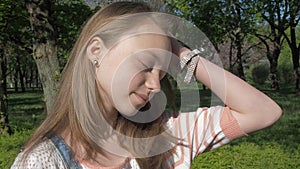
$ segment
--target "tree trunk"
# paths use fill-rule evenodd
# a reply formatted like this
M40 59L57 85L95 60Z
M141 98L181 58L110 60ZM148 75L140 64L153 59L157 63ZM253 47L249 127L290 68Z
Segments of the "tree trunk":
M270 60L270 72L271 88L273 90L279 90L279 84L278 77L277 64L278 66L277 60L273 59L274 60Z
M236 26L237 26L233 32L233 33L235 36L235 42L237 53L237 70L238 75L241 79L246 80L244 71L243 64L242 43L243 43L241 23L241 12L240 5L235 2L234 1L234 6L236 14L237 15L235 19L236 21Z
M16 56L16 72L17 76L16 74L16 80L19 76L19 80L21 87L21 91L24 92L25 92L24 80L24 76L21 69L20 57L17 55ZM18 81L17 79L16 81Z
M18 92L18 71L16 67L13 77L14 75L13 80L14 78L14 86L15 92Z
M233 40L231 37L230 44L229 59L229 68L230 72L234 73L233 72L234 65L233 60Z
M243 65L242 52L242 47L240 33L238 33L236 37L237 37L236 41L237 49L237 61L238 65L237 69L238 71L238 75L241 79L246 80L245 77Z
M36 68L35 75L35 87L39 89L40 87L39 76L38 75L38 71Z
M295 69L295 74L296 78L295 76L296 80L296 95L299 96L300 96L300 86L299 88L300 84L299 85L300 81L300 68L299 65L297 69Z
M51 5L56 1L52 0L26 0L26 6L29 14L29 18L31 26L33 33L33 47L34 59L37 65L38 70L40 79L43 89L46 102L46 108L48 113L54 101L58 90L60 73L57 55L56 32L51 22Z
M25 72L21 70L22 71L19 71L20 74L19 75L21 87L21 91L24 92L26 91L25 80Z
M269 43L268 44L267 39L263 38L264 37L259 34L255 34L256 38L257 36L265 46L266 48L266 54L270 64L270 76L271 86L271 90L279 90L279 85L278 68L278 60L280 53L280 45L276 42ZM281 36L278 38L281 39ZM269 40L271 40L270 38Z
M268 55L268 59L270 63L270 76L271 86L271 90L275 90L275 91L279 90L280 86L279 88L279 84L278 67L278 60L280 53L280 47L277 45L279 44L273 43L274 44L274 48L271 53L271 55Z
M296 33L295 28L296 28L296 24L291 24L290 29L290 33L291 41L290 46L292 54L293 67L295 75L295 85L296 95L300 96L300 74L299 59L300 49L300 45L299 43L297 47Z
M0 55L0 79L1 77L0 82L0 134L9 133L7 134L12 134L13 132L9 124L8 114L7 109L8 105L7 98L7 80L6 82L7 69L6 64L7 66L5 55L4 57L4 52L5 51L1 50Z
M268 55L268 59L270 63L270 76L271 86L271 90L275 90L276 91L280 89L279 84L278 67L278 60L280 55L281 49L281 40L283 35L280 30L284 30L285 29L281 29L277 31L276 30L275 26L272 26L271 29L272 34L274 39L271 40L271 55Z
M34 77L33 73L34 73L33 67L30 67L30 71L29 80L29 87L30 89L34 89L33 84L33 78L34 80L33 76Z

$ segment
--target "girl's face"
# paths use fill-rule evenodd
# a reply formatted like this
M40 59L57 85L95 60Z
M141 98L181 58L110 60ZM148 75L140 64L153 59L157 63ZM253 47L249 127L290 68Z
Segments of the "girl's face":
M166 36L158 34L149 33L147 34L141 34L129 37L124 39L110 49L101 60L100 67L96 69L97 80L98 80L100 86L100 94L103 100L105 108L109 111L115 110L127 116L133 116L142 108L149 104L149 100L153 97L154 93L160 92L161 87L160 85L160 81L166 74L170 62L171 54L171 47L169 39Z

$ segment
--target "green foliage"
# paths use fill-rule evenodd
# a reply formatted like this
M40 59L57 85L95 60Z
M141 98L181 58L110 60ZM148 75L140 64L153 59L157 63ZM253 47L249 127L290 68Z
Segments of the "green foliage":
M174 13L190 21L203 31L205 34L210 40L215 47L217 47L217 43L218 44L223 41L225 36L226 36L226 32L224 22L225 24L224 19L226 20L225 16L222 10L224 6L223 6L225 2L218 1L214 0L208 0L210 1L202 0L198 1L192 0L193 1L187 0L178 1L174 0L169 0L168 3L173 13Z
M7 81L13 81L12 78L16 80L18 79L16 71L17 67L24 74L24 78L29 79L30 72L34 72L37 68L32 57L32 50L33 36L30 23L28 17L28 12L26 8L25 1L2 0L0 3L0 47L4 52L8 58L7 65L11 78ZM49 20L53 27L55 32L55 36L58 52L58 58L60 66L60 72L65 65L65 64L68 59L69 53L75 42L79 31L83 24L95 11L91 9L81 0L74 0L70 1L53 1ZM60 78L59 76L55 76L56 80Z
M0 168L7 169L11 166L18 153L20 152L20 148L24 145L27 139L28 139L32 132L32 130L22 130L24 131L15 132L13 136L7 135L8 134L2 135L0 135Z
M237 1L229 1L207 0L183 0L179 1L175 0L167 0L168 4L172 12L190 21L194 24L205 33L205 34L216 48L229 37L236 43L244 39L249 33L254 31L253 27L254 25L253 5L251 2Z
M255 64L250 66L251 75L253 82L258 83L256 84L261 84L266 83L264 82L268 79L269 73L269 66L266 64Z
M291 63L283 63L285 64L281 64L278 66L279 78L280 76L280 81L287 84L290 83L292 83L294 81L294 77L293 66Z
M71 50L84 23L95 11L90 8L82 0L72 0L74 1L59 2L55 3L53 8L54 12L52 16L58 34L57 41L59 48L58 57L60 64L61 68L63 68L68 59L70 50Z
M53 77L53 79L56 79L54 80L59 81L61 77L61 73L58 71L54 71L56 72L52 75Z
M292 83L294 79L293 65L292 61L291 56L292 55L290 50L286 43L284 43L284 45L281 51L281 57L279 58L278 65L278 71L280 79L280 81L287 84L288 83Z

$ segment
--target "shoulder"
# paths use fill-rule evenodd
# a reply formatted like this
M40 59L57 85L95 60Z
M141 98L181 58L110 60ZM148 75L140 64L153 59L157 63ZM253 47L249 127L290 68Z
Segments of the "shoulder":
M55 146L52 142L51 140L47 139L39 144L31 150L19 153L19 154L15 160L15 161L11 168L13 169L22 168L54 168L52 169L59 168L65 168L62 158L60 154Z

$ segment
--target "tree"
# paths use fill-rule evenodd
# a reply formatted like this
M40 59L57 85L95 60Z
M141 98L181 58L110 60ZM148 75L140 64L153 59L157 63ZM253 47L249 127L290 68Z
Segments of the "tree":
M256 35L265 45L267 49L267 57L270 63L270 71L271 89L278 90L279 88L278 66L278 61L280 54L281 48L284 40L283 35L284 37L284 31L289 27L288 23L289 21L288 10L289 12L288 1L284 1L276 0L272 1L266 0L256 1L258 11L257 12L263 20L265 22L269 25L270 30L268 34L263 33L261 32L257 32Z
M225 28L226 20L225 22L224 11L221 10L224 9L224 5L222 1L214 0L180 0L182 1L174 0L167 0L171 12L178 16L183 17L187 20L190 21L198 27L208 38L217 50L219 44L224 42L227 36Z
M245 80L244 65L245 61L244 57L251 48L257 45L256 43L247 46L245 50L245 42L247 38L254 30L253 24L254 20L254 15L253 4L247 1L232 0L228 1L224 0L205 0L183 1L169 0L168 2L175 14L182 16L189 20L193 23L200 29L201 29L210 40L216 49L221 53L219 46L224 44L230 38L230 51L227 57L229 57L229 67L231 72L233 72L233 66L237 63L237 75L241 78Z
M12 132L11 128L9 124L7 108L8 103L7 102L7 94L6 77L7 69L6 65L7 61L5 54L4 47L5 46L1 44L0 47L0 76L1 80L0 85L0 128L0 134L7 133L12 134Z
M33 43L33 57L37 65L39 75L43 88L47 111L48 113L53 103L59 88L59 82L62 69L68 57L68 53L74 42L78 33L78 31L84 21L89 17L92 11L89 7L80 0L74 1L60 1L56 2L55 0L26 0L25 2L29 16L29 20L31 25L31 30L33 35L32 39Z
M82 24L93 12L82 0L64 1L49 1L22 1L4 0L0 2L0 133L12 133L9 123L7 108L7 77L9 74L10 84L13 80L12 74L17 74L15 80L16 84L21 83L22 90L31 85L35 81L36 85L35 87L39 86L38 78L37 74L43 79L43 87L45 94L47 109L49 109L49 100L53 100L55 91L54 87L58 83L60 72L64 66L68 57L68 53L73 45L79 30L82 26ZM56 50L60 51L60 54L57 54ZM30 13L29 18L27 13ZM37 73L37 67L39 69ZM32 58L33 50L34 53Z
M34 62L31 56L32 52L32 40L31 42L32 36L30 30L30 24L27 18L27 12L25 7L25 3L21 1L15 2L14 6L14 10L18 12L13 13L12 19L9 23L10 27L9 31L7 34L8 38L11 43L12 47L10 58L8 59L8 63L9 73L11 74L13 73L14 78L10 82L10 83L14 82L15 86L15 91L19 91L19 83L21 86L21 90L23 93L26 89L26 80L27 70L30 62L30 68L36 69L36 66L32 64Z
M9 122L7 108L8 103L7 102L7 88L6 83L7 69L7 58L11 50L11 46L9 40L9 38L5 32L9 31L11 27L10 28L9 22L13 19L14 7L14 2L12 1L8 1L8 0L0 3L1 14L0 17L1 22L0 23L0 134L7 133L12 134L12 130L9 124Z
M69 53L71 50L76 39L80 29L82 25L92 14L96 12L99 8L94 8L92 9L86 4L80 0L67 0L63 1L59 1L59 2L54 4L52 9L54 11L52 16L53 18L53 27L54 25L56 32L57 30L57 37L56 42L58 49L58 54L57 54L59 61L60 70L62 70L64 67L69 57Z
M1 115L0 114L1 120L1 133L9 132L11 135L12 131L9 125L8 115L7 108L8 110L7 97L7 79L8 75L12 76L11 74L16 70L23 67L23 65L19 60L28 60L27 54L28 50L29 36L28 29L29 25L27 20L25 17L24 2L20 1L5 0L0 2L0 21L1 19L0 26L0 65L1 69L0 74L1 81L0 85ZM19 74L24 73L24 68L23 71ZM19 59L15 59L18 57Z
M254 5L249 2L242 1L236 0L232 0L228 1L224 1L223 4L223 8L224 14L223 14L225 22L224 25L226 31L231 41L230 50L231 51L229 56L230 60L229 67L230 65L230 69L231 73L233 70L233 66L236 62L237 64L237 75L244 80L246 80L245 74L244 71L244 65L245 59L244 57L249 50L253 47L257 45L257 43L250 45L245 49L245 44L246 38L250 36L249 35L255 31L253 26L254 18L253 6ZM236 61L232 63L232 50L236 50Z
M29 15L29 19L31 26L33 36L32 41L33 39L33 57L35 60L39 72L39 76L43 87L44 95L46 101L46 105L47 111L48 113L53 103L57 93L59 87L59 83L60 72L58 59L57 54L57 47L56 43L57 33L53 25L53 18L51 18L53 12L52 7L56 0L26 0L25 2Z
M300 70L299 63L300 47L300 43L297 44L296 29L300 19L300 1L296 0L287 0L287 3L286 3L288 11L287 12L289 17L287 18L289 19L288 23L290 32L290 36L289 37L286 31L282 32L291 50L292 55L293 67L295 75L295 85L296 93L299 97L300 95Z

